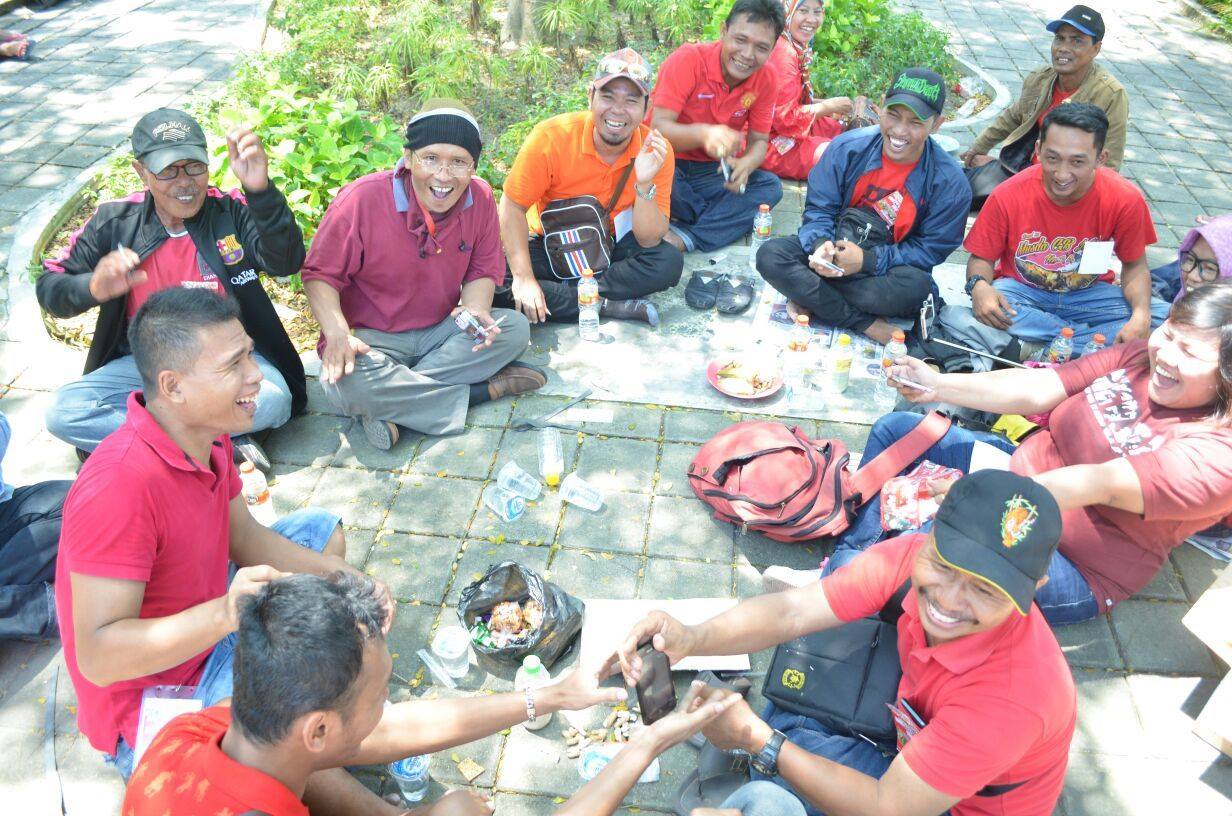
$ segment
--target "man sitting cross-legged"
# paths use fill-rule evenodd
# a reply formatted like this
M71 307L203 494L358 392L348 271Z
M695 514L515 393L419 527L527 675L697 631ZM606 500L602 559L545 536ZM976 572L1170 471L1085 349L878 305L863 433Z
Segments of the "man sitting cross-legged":
M231 168L244 190L225 194L209 186L207 140L198 122L182 111L160 108L140 118L132 132L133 168L147 188L122 200L103 203L62 252L47 262L36 287L39 304L55 317L70 317L100 306L83 378L59 388L44 420L49 433L87 453L123 423L129 395L143 384L124 331L142 303L155 292L170 287L197 287L235 298L242 325L255 344L254 361L263 374L250 432L277 427L304 410L307 400L303 366L258 277L261 272L282 277L298 272L304 257L303 237L281 192L269 181L266 154L258 137L249 131L237 130L226 137ZM265 454L247 433L233 441L237 450L264 470L270 466Z
M654 612L633 629L622 648L621 662L630 683L640 675L637 646L649 638L674 661L690 656L748 653L876 614L893 602L902 677L890 704L897 733L897 750L887 755L873 743L770 704L761 719L742 700L703 730L707 738L720 750L742 749L752 755L755 782L735 794L726 807L740 807L751 798L766 808L741 811L790 816L846 816L973 816L991 814L1051 815L1060 795L1077 718L1074 681L1059 644L1033 600L1043 583L1062 528L1058 503L1038 482L1005 471L983 470L956 481L939 510L932 532L903 535L848 559L827 576L804 587L754 598L698 626L685 626L662 612Z
M779 0L736 0L722 25L719 41L683 44L662 63L653 98L652 126L665 136L675 149L676 161L671 200L671 228L665 237L683 251L712 251L732 243L749 233L760 205L774 206L783 197L780 179L760 167L766 156L777 89L775 70L766 64L784 25L784 10Z
M384 636L389 611L370 578L339 573L326 578L298 575L271 581L243 604L235 653L235 692L231 703L174 719L156 737L130 780L122 812L128 816L195 816L202 813L241 813L255 810L274 816L291 816L310 812L396 814L405 812L370 795L367 809L345 808L343 799L307 801L315 776L347 766L377 764L457 746L517 725L531 714L582 708L626 698L624 690L598 687L596 675L577 670L547 688L450 700L417 700L391 705L386 702L393 663ZM639 731L603 771L556 811L557 815L606 816L614 811L656 755L688 737L734 704L738 694L692 689L681 710ZM485 795L455 790L431 805L418 806L406 816L486 816L493 808ZM368 792L353 778L349 786Z
M482 145L477 121L456 102L437 100L412 117L405 134L405 153L394 169L369 174L345 186L328 207L301 274L311 309L320 324L321 379L326 396L342 413L358 418L371 445L386 451L397 442L400 426L432 435L462 432L468 406L537 389L547 381L542 371L516 361L529 342L529 323L518 311L492 309L495 287L506 275L495 202L490 185L474 176ZM486 331L486 340L460 328L452 317L465 308Z
M884 318L913 316L934 287L932 272L961 242L971 196L969 187L957 163L930 137L942 124L945 93L943 78L925 68L910 68L898 74L885 96L879 126L846 132L833 140L809 175L803 221L797 236L771 239L758 251L757 270L770 285L788 298L790 311L812 313L824 323L865 334L879 343L888 343L895 328Z
M128 339L144 388L130 396L125 423L102 443L84 465L65 502L55 580L55 595L66 664L77 693L79 730L126 779L131 772L143 692L157 685L196 686L195 696L209 706L231 695L231 667L239 601L272 579L290 572L329 573L351 569L344 560L345 540L337 515L313 508L296 511L266 529L250 515L233 460L229 435L248 431L263 377L234 300L207 291L174 287L152 295L132 319Z
M642 320L656 326L659 318L653 305L642 297L677 285L684 261L678 249L663 240L667 230L674 166L671 146L662 135L641 123L649 106L652 68L636 51L626 48L602 58L589 91L589 110L563 114L537 124L523 144L504 185L504 194L499 206L502 239L509 261L510 275L497 303L519 308L531 322L578 320L576 264L554 265L547 252L539 215L555 202L590 195L604 207L615 201L606 226L616 243L609 267L596 275L601 297L600 315L608 318Z

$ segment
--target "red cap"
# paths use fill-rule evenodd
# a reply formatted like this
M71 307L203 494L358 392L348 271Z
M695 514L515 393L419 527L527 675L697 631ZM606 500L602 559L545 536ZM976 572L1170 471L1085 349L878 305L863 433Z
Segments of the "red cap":
M905 341L905 332L900 329L895 329L892 334L892 338L893 340L901 343Z
M1093 337L1094 342L1101 344L1106 344L1106 336L1100 333L1096 333Z
M1061 330L1061 335L1067 338L1072 338L1074 331L1071 327L1066 327Z

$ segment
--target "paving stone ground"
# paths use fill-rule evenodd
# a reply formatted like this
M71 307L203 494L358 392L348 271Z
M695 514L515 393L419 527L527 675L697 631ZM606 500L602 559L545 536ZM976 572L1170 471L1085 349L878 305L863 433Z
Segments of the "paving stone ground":
M346 518L349 561L389 582L400 602L390 643L395 665L392 696L446 694L427 684L411 687L420 669L413 655L436 627L453 622L458 591L489 563L513 556L583 597L749 596L759 590L761 569L772 562L811 567L825 554L818 546L789 548L716 525L692 496L682 474L699 444L739 415L612 402L614 421L591 434L566 437L566 458L608 493L604 511L586 514L549 495L513 524L500 524L478 501L483 487L507 460L534 467L534 438L511 430L511 422L560 404L557 398L534 396L475 409L464 434L447 440L409 435L387 454L372 450L344 419L330 414L311 380L309 412L266 440L275 465L272 492L279 513L309 504L331 507ZM1065 792L1058 814L1232 814L1232 766L1189 733L1193 720L1225 669L1179 623L1185 610L1215 578L1216 564L1188 546L1176 550L1149 588L1105 619L1057 630L1077 681L1081 712ZM220 81L257 3L232 0L191 9L166 2L67 2L46 13L0 17L0 25L38 36L46 61L27 66L0 63L0 97L8 114L0 130L0 257L6 252L13 222L47 189L123 140L133 113L172 100L195 84ZM1126 172L1147 190L1161 236L1151 260L1166 261L1196 213L1232 210L1232 175L1228 175L1232 96L1221 69L1232 57L1228 44L1202 37L1172 2L1141 0L1108 10L1109 34L1103 60L1130 89L1132 116ZM48 707L54 705L54 742L70 814L115 813L121 785L75 730L73 694L57 644L0 644L0 800L14 812L51 812L42 760ZM72 476L77 462L69 449L48 437L41 420L53 389L80 370L80 353L14 338L0 342L0 405L16 431L4 473L11 483ZM954 30L959 52L989 69L1016 93L1022 76L1043 60L1048 40L1041 26L1060 6L918 1L909 4ZM544 814L579 784L575 772L552 748L553 728L534 736L518 728L458 751L487 768L476 784L495 793L500 814ZM625 804L647 812L668 813L673 791L694 757L682 746L664 756L662 782L637 788ZM862 448L865 427L806 421L807 430ZM461 783L447 751L433 759L436 787ZM509 681L474 670L462 691L509 689ZM799 188L789 190L775 229L789 231L799 209ZM156 14L158 20L154 58L137 53ZM359 774L373 788L388 787L375 768ZM753 655L754 670L765 670L769 653Z

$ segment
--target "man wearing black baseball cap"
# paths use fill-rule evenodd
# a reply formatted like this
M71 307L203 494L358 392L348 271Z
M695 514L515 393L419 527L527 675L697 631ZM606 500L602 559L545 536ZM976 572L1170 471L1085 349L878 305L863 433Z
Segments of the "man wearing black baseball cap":
M889 342L895 328L887 319L913 316L922 300L936 290L931 271L961 243L971 192L958 164L930 137L944 121L945 81L930 68L912 67L898 73L885 94L879 125L843 133L831 143L809 175L803 222L796 237L770 239L758 252L757 269L767 282L789 300L789 312L815 314L822 322L864 334L878 342Z
M1056 106L1067 103L1090 103L1103 110L1110 121L1106 145L1108 152L1107 166L1116 170L1123 159L1128 112L1128 97L1123 86L1096 62L1105 34L1105 23L1100 13L1084 5L1076 5L1045 26L1054 37L1051 47L1051 64L1034 71L1024 79L1020 97L1004 111L976 139L961 157L968 168L977 169L994 161L988 152L998 145L1003 145L997 158L1004 167L1005 176L1019 171L1036 162L1035 147L1043 117ZM980 206L991 188L990 171L984 171L979 182L973 178L973 184L978 188L976 206Z
M39 303L55 317L70 317L97 306L100 310L82 378L59 389L45 418L49 433L75 446L84 457L125 421L128 393L141 389L141 378L124 339L128 323L152 293L173 286L204 288L238 300L243 326L255 345L254 357L263 375L253 418L252 432L278 427L307 406L306 384L300 359L258 278L261 272L282 277L298 272L304 258L303 237L283 196L269 180L267 157L260 139L250 130L238 128L225 136L230 170L244 188L227 194L209 186L209 154L204 130L194 118L180 110L161 108L142 116L132 131L133 168L145 189L120 201L105 202L63 250L44 264L46 272L36 284ZM246 458L263 469L269 468L268 457L252 437L246 433L233 439L237 461Z
M756 597L705 623L687 627L664 613L655 611L632 630L618 655L630 683L641 674L636 648L649 639L674 662L690 654L718 655L748 652L878 614L897 613L897 647L902 676L890 705L897 734L897 751L888 757L872 743L806 715L769 704L760 719L746 703L737 703L703 731L720 750L742 749L752 755L757 778L766 778L804 802L808 813L835 816L868 813L868 802L881 803L878 813L968 816L991 813L1051 814L1061 793L1076 716L1076 695L1072 676L1056 639L1032 598L1044 583L1061 531L1061 513L1053 496L1034 480L1005 471L983 470L954 482L929 533L912 533L885 541L862 553L841 550L842 565L811 585ZM800 813L799 802L776 802L776 813ZM762 786L762 799L781 798L783 792Z

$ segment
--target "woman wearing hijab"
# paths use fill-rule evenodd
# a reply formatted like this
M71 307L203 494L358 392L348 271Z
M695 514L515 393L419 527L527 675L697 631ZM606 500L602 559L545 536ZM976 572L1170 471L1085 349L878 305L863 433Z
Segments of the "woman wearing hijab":
M842 131L843 126L837 118L852 113L854 103L847 97L837 97L821 100L814 100L808 69L813 57L812 41L824 18L823 0L785 0L786 26L768 62L775 67L779 83L775 111L770 133L770 146L762 168L784 178L803 180L818 160L826 145Z
M1187 291L1224 278L1232 277L1232 214L1212 218L1204 215L1197 218L1199 226L1188 233L1179 248L1177 260L1151 270L1153 292L1162 300L1175 302Z

